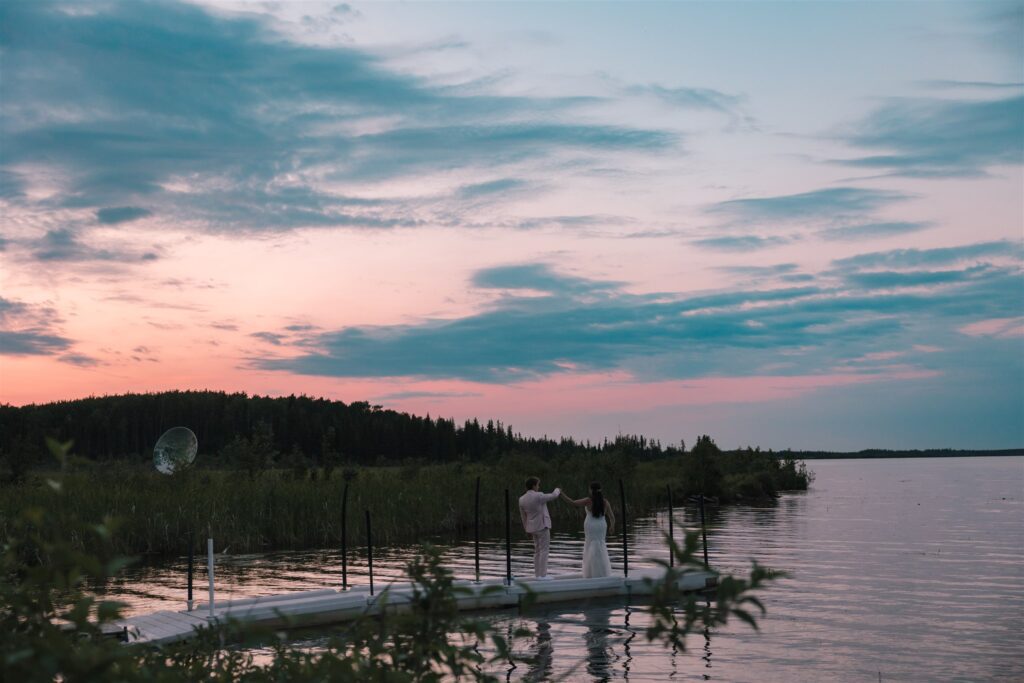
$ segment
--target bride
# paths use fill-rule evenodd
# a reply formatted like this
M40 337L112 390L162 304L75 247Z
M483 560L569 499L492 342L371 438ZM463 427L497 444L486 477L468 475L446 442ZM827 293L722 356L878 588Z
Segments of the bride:
M611 565L606 542L606 535L614 529L614 516L611 506L606 503L600 484L595 482L590 485L590 497L574 500L563 492L562 497L568 502L578 507L586 507L586 517L584 523L585 539L582 568L584 578L606 577L611 575Z

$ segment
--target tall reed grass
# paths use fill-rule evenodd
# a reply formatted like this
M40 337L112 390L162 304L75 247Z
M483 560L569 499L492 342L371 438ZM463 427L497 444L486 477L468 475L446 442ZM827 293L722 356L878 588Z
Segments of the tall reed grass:
M341 535L343 490L349 485L347 536L351 545L364 542L363 510L372 514L375 545L418 541L430 537L456 537L473 531L475 480L480 477L480 517L483 528L490 532L504 530L504 490L509 489L514 533L521 533L516 502L527 476L538 475L546 492L560 485L570 496L585 497L590 481L600 481L615 507L619 507L618 480L624 481L628 513L633 516L666 506L668 484L679 499L693 489L680 462L670 459L638 463L616 456L567 457L554 462L528 456L509 456L490 463L421 464L413 462L399 467L368 467L334 472L328 480L319 471L300 475L289 470L266 471L251 479L244 471L195 469L169 476L129 465L80 466L64 476L65 493L51 512L73 529L77 520L110 517L121 521L112 541L116 551L133 554L183 554L191 532L198 540L212 533L218 547L243 552L338 546ZM7 538L9 522L15 511L54 500L45 495L46 474L37 473L21 484L0 488L0 540ZM565 528L578 522L578 510L559 502L548 505L556 525ZM758 477L771 478L771 471L761 466ZM85 539L71 538L80 547Z

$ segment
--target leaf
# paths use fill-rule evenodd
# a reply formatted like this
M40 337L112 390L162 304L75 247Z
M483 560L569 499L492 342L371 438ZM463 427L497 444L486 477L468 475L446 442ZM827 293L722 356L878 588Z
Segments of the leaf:
M740 608L734 608L731 613L748 624L755 630L759 630L759 628L754 617L744 610Z
M123 609L127 607L126 603L119 601L103 601L98 604L97 609L97 620L101 623L112 621L120 617Z
M754 596L747 596L739 600L740 604L744 604L748 603L753 604L758 607L762 615L766 615L766 609L760 599Z
M492 634L492 640L498 653L503 657L507 657L509 651L508 644L505 638L497 634Z
M68 454L73 444L72 440L62 443L51 437L47 436L45 440L47 447L50 452L59 462L62 470L66 467Z

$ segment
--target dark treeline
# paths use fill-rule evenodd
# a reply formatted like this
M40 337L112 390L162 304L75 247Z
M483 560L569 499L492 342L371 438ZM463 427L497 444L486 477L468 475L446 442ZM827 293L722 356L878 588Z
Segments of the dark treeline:
M174 391L170 392L108 396L17 407L0 404L0 453L11 466L28 467L47 462L45 437L73 441L76 455L92 460L142 460L150 458L157 439L168 427L187 426L197 434L203 463L210 466L236 466L248 469L305 464L312 467L330 467L337 464L384 465L415 459L431 462L476 461L511 452L547 458L571 454L613 451L639 459L650 459L681 452L685 445L664 447L657 441L627 434L595 444L566 437L558 439L525 437L500 421L471 419L460 425L453 420L401 413L364 402L348 403L301 396L275 398L208 391Z
M882 458L915 458L960 457L1005 456L1024 455L1024 449L985 450L932 449L912 450L868 449L861 451L851 452L807 451L784 452L784 454L801 460L820 459L859 459Z

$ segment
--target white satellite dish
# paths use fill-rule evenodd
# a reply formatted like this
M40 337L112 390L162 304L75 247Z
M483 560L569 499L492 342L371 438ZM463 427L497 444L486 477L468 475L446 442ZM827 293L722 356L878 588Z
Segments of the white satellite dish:
M196 435L189 429L185 427L174 427L165 432L158 441L154 449L154 465L158 471L164 474L172 474L189 466L194 462L198 448L198 441Z

